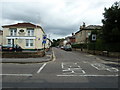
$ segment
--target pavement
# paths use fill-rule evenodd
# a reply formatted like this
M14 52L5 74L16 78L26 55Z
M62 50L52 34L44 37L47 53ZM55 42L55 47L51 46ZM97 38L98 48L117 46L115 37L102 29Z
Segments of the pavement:
M115 63L120 64L120 58L112 57L105 56L101 55L94 55L96 59L101 60L99 59L106 61ZM75 50L73 51L85 53L87 52L83 52L79 50ZM89 54L89 53L88 52L88 54ZM92 54L91 53L91 55L92 55Z
M32 63L39 63L48 62L52 60L53 58L53 53L51 48L48 52L45 52L45 56L44 57L36 58L2 58L2 63L17 63L21 64Z

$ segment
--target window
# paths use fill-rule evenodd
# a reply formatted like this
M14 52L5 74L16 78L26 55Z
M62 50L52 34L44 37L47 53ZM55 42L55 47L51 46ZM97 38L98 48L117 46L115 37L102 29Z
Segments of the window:
M13 39L8 39L8 45L9 45L13 44Z
M29 44L29 40L26 40L26 45L28 48Z
M91 34L91 32L88 32L88 36L92 35Z
M27 30L28 36L34 36L34 29L32 28L28 28Z
M30 39L30 46L33 46L33 39Z
M33 45L33 39L26 39L26 46L28 47L32 47Z
M10 36L16 36L17 34L17 29L15 28L11 28L10 31Z

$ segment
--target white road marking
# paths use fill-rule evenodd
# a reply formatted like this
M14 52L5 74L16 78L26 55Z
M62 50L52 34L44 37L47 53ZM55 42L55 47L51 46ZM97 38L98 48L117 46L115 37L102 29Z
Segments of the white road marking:
M82 70L83 74L85 74L85 72L86 71Z
M63 63L62 61L61 66L63 70L62 69L63 73L64 74L68 74L66 75L71 74L79 74L77 73L81 74L85 74L85 71L77 64L79 63ZM75 66L74 67L74 65L75 65Z
M59 77L68 77L75 76L88 77L118 77L120 75L56 75Z
M120 71L116 68L110 68L106 70L108 70L108 71L112 72L116 72Z
M61 65L62 69L64 68L63 62Z
M52 49L53 55L53 61L57 60L56 59L54 51Z
M91 64L91 66L92 66L98 70L99 70L99 68L95 66L93 65L95 64Z
M37 72L38 73L40 73L47 63L44 63Z
M110 67L103 64L95 63L96 64L91 64L91 66L92 66L98 70L106 70L112 72L116 72L120 71L116 68Z
M0 74L0 76L32 76L32 74Z

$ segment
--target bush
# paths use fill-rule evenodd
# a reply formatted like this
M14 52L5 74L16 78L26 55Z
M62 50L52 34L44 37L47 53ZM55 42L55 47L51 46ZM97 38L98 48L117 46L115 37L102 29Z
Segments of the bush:
M94 43L89 43L88 46L89 51L90 50L94 50L94 44L95 46L95 50L102 51L116 52L120 52L120 43L107 43L98 42Z
M87 48L87 44L74 44L73 43L72 48Z
M72 47L73 48L83 49L94 50L94 49L99 51L103 51L116 52L120 52L120 43L105 43L103 40L99 39L95 42L91 42L87 44L73 44Z

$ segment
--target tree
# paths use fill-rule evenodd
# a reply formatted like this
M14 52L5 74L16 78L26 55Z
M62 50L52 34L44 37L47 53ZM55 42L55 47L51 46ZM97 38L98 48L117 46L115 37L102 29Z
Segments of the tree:
M103 39L104 39L106 43L116 43L120 42L120 38L119 40L120 36L120 10L118 2L115 2L111 7L107 9L108 8L103 9L106 11L102 14L104 15L104 19L102 20L103 26L102 32L103 34Z
M54 47L58 46L61 39L56 39L58 40L53 39L52 47L53 46Z

